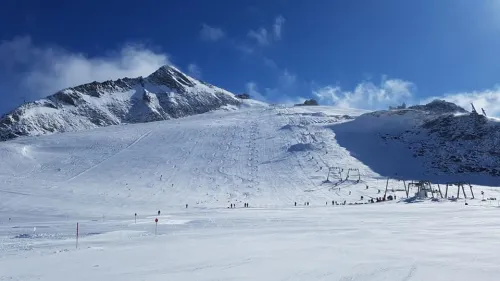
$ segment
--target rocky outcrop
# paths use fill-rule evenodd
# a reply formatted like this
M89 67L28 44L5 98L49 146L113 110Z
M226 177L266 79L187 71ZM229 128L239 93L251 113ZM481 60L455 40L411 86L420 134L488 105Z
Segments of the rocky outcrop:
M384 142L397 142L405 144L412 152L413 157L423 160L428 171L432 171L447 174L482 173L493 176L500 176L500 123L477 113L470 113L453 104L440 101L436 101L429 104L410 107L408 110L413 110L414 118L418 119L414 126L395 132L384 133L380 135ZM404 116L408 111L401 111Z

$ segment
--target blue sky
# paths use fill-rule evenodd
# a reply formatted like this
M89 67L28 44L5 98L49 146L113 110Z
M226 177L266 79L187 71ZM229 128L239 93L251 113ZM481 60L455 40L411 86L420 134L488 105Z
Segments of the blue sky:
M144 1L47 1L5 0L0 11L0 112L4 112L27 100L42 98L62 88L93 81L147 75L163 64L172 64L192 75L236 93L245 92L268 102L296 102L306 98L316 98L323 104L374 109L405 102L410 104L424 102L435 97L444 98L467 107L471 101L495 115L500 115L500 12L500 0L426 0L412 1L390 0L366 1L356 0L319 0L313 1L291 0L262 1L196 0Z

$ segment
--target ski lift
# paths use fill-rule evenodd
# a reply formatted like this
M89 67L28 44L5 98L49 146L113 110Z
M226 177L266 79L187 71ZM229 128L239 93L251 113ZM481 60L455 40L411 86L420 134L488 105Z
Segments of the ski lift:
M350 175L353 175L355 178L357 174L357 176L358 180L357 178L356 182L359 183L361 178L360 177L360 173L358 168L349 168L347 174L346 178L345 180L347 181L349 179Z

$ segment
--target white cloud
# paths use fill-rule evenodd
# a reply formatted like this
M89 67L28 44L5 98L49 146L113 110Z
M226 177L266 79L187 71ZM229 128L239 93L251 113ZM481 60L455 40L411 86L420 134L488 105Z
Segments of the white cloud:
M281 39L283 26L285 22L285 18L280 15L275 18L275 21L272 27L272 32L269 32L267 28L261 27L260 29L256 30L250 30L247 35L250 38L256 40L259 45L264 46L268 45L272 43Z
M240 51L246 55L250 55L250 54L254 53L254 49L248 46L241 44L236 44L236 49Z
M487 90L469 92L455 93L449 93L442 96L436 96L425 99L420 103L427 103L431 101L436 99L440 99L448 101L456 104L470 111L471 109L471 103L473 103L476 109L481 114L481 108L483 108L488 116L493 116L500 117L500 84L490 89L485 89Z
M397 105L403 102L407 103L412 100L415 87L413 83L398 79L387 79L383 77L381 82L378 86L369 81L365 81L357 85L353 91L344 91L338 86L328 86L317 89L313 91L313 95L317 98L320 103L325 104L335 105L340 107L349 108L380 109L386 108L391 105Z
M265 46L263 45L268 45L270 42L270 40L267 29L265 28L261 28L257 31L251 30L248 32L248 37L251 38L255 39L258 43L260 45Z
M200 31L200 35L201 39L208 41L217 41L225 37L225 32L220 28L216 27L212 27L204 23L203 23Z
M273 27L274 29L274 34L275 38L279 40L281 37L282 28L285 22L285 18L282 16L280 15L276 17L275 22Z
M267 57L263 57L263 59L264 65L272 69L278 69L278 67L275 61Z
M280 86L273 88L265 88L264 90L265 94L262 94L255 82L249 82L245 85L246 87L246 91L251 97L253 99L270 103L290 104L303 103L305 100L305 98L298 96L290 96L286 95L282 88Z
M257 84L254 82L249 82L245 85L247 93L249 94L252 99L263 101L266 101L266 98L262 95L258 89Z
M188 65L188 74L193 77L199 79L201 78L202 73L201 68L197 65L193 63L192 63Z
M282 88L289 88L294 86L296 81L296 76L295 74L291 74L287 69L285 69L279 78L279 86Z
M246 84L247 93L251 95L253 99L255 99L266 102L271 103L281 103L288 104L301 103L306 99L296 94L300 93L299 85L298 84L296 75L291 73L285 69L277 78L276 82L274 87L267 87L260 91L257 86L256 82L250 82Z
M0 76L6 80L1 82L3 90L7 88L16 95L32 99L44 97L64 88L94 81L102 81L127 77L147 76L162 66L170 62L167 54L153 51L140 44L127 44L117 51L110 52L106 55L91 57L81 53L74 53L56 46L35 46L30 37L19 37L9 41L0 42Z

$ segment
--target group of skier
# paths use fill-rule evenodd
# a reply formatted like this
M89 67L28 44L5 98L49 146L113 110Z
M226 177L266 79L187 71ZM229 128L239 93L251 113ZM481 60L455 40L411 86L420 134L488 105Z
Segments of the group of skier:
M304 206L309 206L309 202L304 202ZM297 206L297 202L295 202L295 206Z
M368 200L368 203L383 202L387 200L388 201L396 200L396 195L390 195L386 197L388 198L384 197L386 196L382 197L372 198ZM338 202L334 200L332 200L331 203L332 206L337 205L347 205L347 203L345 199L343 202ZM305 203L304 201L304 206L309 206L309 202L307 200ZM329 202L327 200L325 204L326 205L328 206ZM294 206L296 207L297 206L297 202L294 202ZM361 200L364 200L364 196L361 196ZM351 205L351 203L348 204Z
M231 203L229 208L234 209L232 208L236 208L236 204ZM244 208L248 208L249 207L249 203L244 203Z

